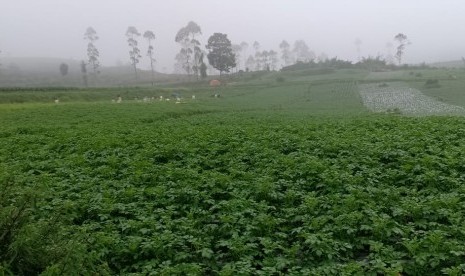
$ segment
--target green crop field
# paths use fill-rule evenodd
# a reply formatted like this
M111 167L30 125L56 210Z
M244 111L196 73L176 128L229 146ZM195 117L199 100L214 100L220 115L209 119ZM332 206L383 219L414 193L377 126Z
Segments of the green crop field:
M5 88L0 90L0 275L393 275L461 275L465 273L465 122L465 71L432 69L388 72L369 72L348 69L328 72L292 72L253 74L229 80L227 86L215 88L196 83L134 88ZM123 98L121 103L113 102L119 94ZM178 103L174 97L167 101L173 94L182 98Z

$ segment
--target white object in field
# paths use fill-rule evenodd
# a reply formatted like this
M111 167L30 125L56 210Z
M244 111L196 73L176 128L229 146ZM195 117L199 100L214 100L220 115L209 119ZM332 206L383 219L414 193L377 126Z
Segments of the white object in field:
M192 99L195 100L195 95L192 95Z
M166 98L166 101L170 101L170 99L168 98Z
M359 86L359 92L364 105L370 110L374 112L386 112L390 110L398 110L400 113L408 115L425 115L448 114L457 114L461 115L465 114L465 108L442 102L434 98L427 96L417 89L409 88L403 83L391 83L389 87L381 87L377 84L363 84Z
M163 96L160 96L159 99L161 102L163 100Z
M123 102L122 101L122 97L120 96L118 97L116 102L119 103Z
M54 101L56 105L57 104L59 103L59 99L55 99Z

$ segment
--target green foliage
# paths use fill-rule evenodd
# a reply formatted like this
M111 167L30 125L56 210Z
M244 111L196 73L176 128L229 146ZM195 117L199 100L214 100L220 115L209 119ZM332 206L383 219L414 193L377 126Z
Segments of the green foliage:
M154 274L179 275L222 274L226 275L249 274L349 275L384 274L420 275L463 272L464 239L463 176L465 171L461 154L465 148L464 132L459 118L411 118L391 117L338 119L295 116L286 113L221 111L204 113L205 109L170 110L133 103L120 105L102 104L97 107L91 104L71 105L52 108L46 105L1 111L0 154L4 183L10 183L6 201L2 201L2 225L11 225L11 216L26 203L21 222L13 226L15 236L2 246L14 249L16 262L11 262L10 252L2 261L2 271L18 274ZM27 197L33 190L34 200Z
M104 265L100 264L97 258L86 251L85 243L80 236L73 234L66 225L66 215L63 211L67 206L62 206L62 211L50 206L41 206L41 201L43 189L37 185L32 187L27 187L32 175L36 175L36 171L31 171L26 174L16 177L6 174L0 175L0 275L37 275L41 273L45 275L58 275L79 273L95 273L104 274L109 269Z
M281 76L280 76L276 78L276 82L281 83L285 82L285 78Z
M37 91L29 90L1 91L2 102L25 95L43 100L60 95L60 104L0 104L0 274L27 275L106 275L111 274L178 275L460 275L464 273L463 259L465 255L464 166L465 135L462 118L444 117L412 118L399 116L397 109L388 111L395 114L369 115L360 102L356 81L366 77L366 71L338 71L333 74L302 76L295 72L265 73L244 76L245 81L221 87L222 99L210 98L211 90L198 86L193 89L113 88ZM126 99L154 95L168 97L174 92L185 96L196 95L196 99L181 105L165 102L145 104ZM427 93L436 93L449 85L459 92L463 87L462 78L453 81L441 80L442 87ZM394 84L383 73L370 73L374 81ZM111 104L108 99L119 94L123 97L123 104ZM426 77L433 77L436 71L423 71ZM76 102L86 97L100 102ZM411 85L424 85L417 81Z
M61 63L59 67L59 70L62 76L66 76L68 73L69 66L65 63Z
M426 80L426 81L424 85L425 88L437 88L441 87L439 83L439 80L437 79L430 79Z
M336 57L335 58L329 59L322 61L318 62L312 61L305 62L299 61L296 63L292 65L286 66L281 69L281 71L289 71L306 70L311 69L315 71L320 71L325 72L325 70L341 69L348 68L352 68L353 64L349 61L347 61L341 60Z
M236 63L235 56L232 49L231 41L228 39L226 34L218 33L214 33L209 39L206 47L209 51L207 57L209 62L213 67L221 72L229 72L231 68L235 67Z

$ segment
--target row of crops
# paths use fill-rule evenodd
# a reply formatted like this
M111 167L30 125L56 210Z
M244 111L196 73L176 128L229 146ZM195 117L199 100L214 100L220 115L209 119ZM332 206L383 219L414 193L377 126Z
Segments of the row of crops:
M285 114L261 116L253 112L228 113L218 112L171 116L156 113L152 105L127 104L118 106L108 104L95 107L86 105L78 106L35 107L2 111L0 139L0 273L31 275L43 272L54 275L98 274L185 275L384 275L459 275L465 272L465 186L465 129L461 120L456 118L356 118L341 120L325 118L287 118Z
M417 89L410 88L400 83L394 83L390 82L389 84L385 83L379 84L380 83L361 84L359 87L361 97L365 106L370 110L374 112L385 112L394 110L406 115L427 115L448 114L461 115L465 114L465 109L462 107L456 106L441 102L425 95Z

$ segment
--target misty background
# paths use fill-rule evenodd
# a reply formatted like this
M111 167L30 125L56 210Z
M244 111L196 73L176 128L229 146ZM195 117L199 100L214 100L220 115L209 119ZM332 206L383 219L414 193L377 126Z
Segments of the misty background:
M101 66L129 65L128 45L125 33L129 25L136 27L140 33L151 30L155 33L154 49L156 62L155 69L160 72L172 73L176 55L181 48L174 40L176 33L190 21L196 22L202 28L202 35L198 38L204 48L209 37L215 32L226 33L234 45L246 41L249 45L249 54L253 54L253 41L259 41L262 50L274 50L280 54L279 45L284 38L292 46L295 40L304 40L317 57L323 52L329 57L336 56L341 59L356 61L359 56L386 56L392 43L391 53L395 52L394 36L399 33L406 34L411 43L406 49L403 62L412 64L424 62L428 63L460 59L465 53L464 21L465 2L458 0L408 0L375 1L371 0L317 0L313 1L301 0L237 0L233 1L207 0L192 1L188 0L153 1L145 0L79 0L1 0L0 31L0 62L17 57L50 57L80 61L87 60L87 41L83 39L86 29L91 26L96 30L99 39L95 44L100 52ZM138 39L143 58L138 68L149 69L149 61L145 54L147 46L142 36ZM357 49L357 39L359 43L359 53Z

